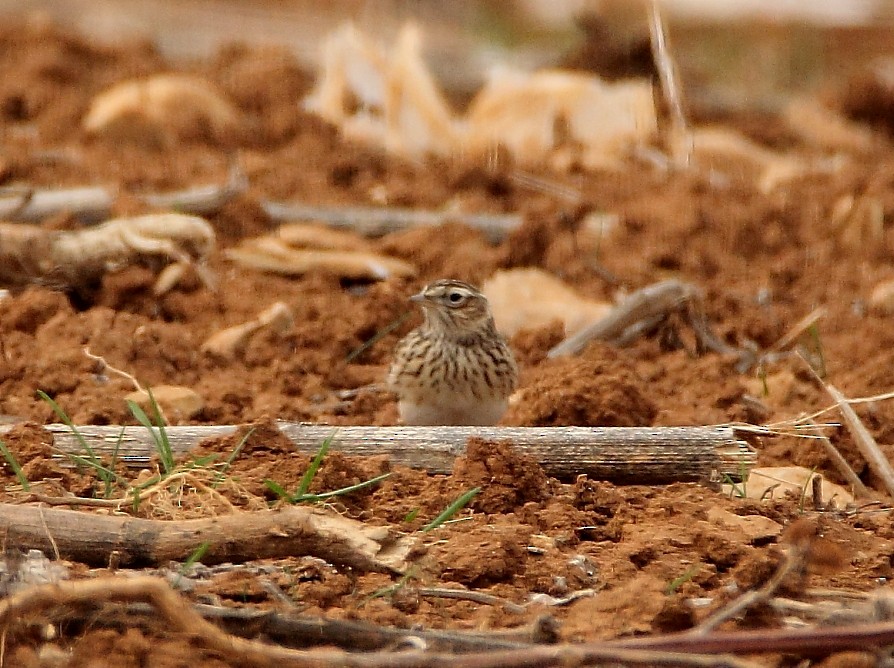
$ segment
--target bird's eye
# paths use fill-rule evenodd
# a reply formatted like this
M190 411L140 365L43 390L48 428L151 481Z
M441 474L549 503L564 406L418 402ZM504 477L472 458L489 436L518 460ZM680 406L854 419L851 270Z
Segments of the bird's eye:
M448 295L448 298L451 304L459 304L463 300L464 296L462 293L457 292L453 292Z

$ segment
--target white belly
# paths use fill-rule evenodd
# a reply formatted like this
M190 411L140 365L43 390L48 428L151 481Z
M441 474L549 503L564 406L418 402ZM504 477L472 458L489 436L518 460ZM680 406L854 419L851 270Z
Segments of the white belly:
M443 425L490 426L498 422L507 408L507 401L503 399L488 399L481 401L466 401L451 400L449 396L444 396L442 401L427 403L416 403L406 400L400 401L398 407L403 424L410 425L430 426Z

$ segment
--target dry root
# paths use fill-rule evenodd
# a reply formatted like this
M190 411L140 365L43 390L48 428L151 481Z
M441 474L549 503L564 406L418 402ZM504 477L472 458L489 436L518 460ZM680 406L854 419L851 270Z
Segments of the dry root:
M155 287L156 294L162 294L176 285L185 269L193 266L207 286L212 284L212 278L204 264L215 245L215 233L208 222L196 216L170 213L114 219L96 227L74 231L50 231L37 226L0 223L0 281L18 284L37 282L73 289L85 288L99 281L104 273L135 264L142 264L157 268L163 267Z

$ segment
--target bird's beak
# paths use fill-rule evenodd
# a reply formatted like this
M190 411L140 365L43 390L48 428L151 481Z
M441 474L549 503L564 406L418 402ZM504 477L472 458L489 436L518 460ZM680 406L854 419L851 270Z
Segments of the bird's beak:
M418 303L423 303L427 301L426 297L425 297L424 293L420 292L420 293L414 295L410 297L410 301Z

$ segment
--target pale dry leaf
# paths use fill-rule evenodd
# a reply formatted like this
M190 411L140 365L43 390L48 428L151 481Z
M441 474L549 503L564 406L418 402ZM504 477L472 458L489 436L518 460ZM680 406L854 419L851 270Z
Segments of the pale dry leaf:
M314 91L304 100L305 108L338 125L344 136L375 145L394 153L418 158L428 154L447 156L466 155L476 159L490 156L497 147L502 146L521 164L549 164L563 168L578 164L588 167L618 166L632 145L644 144L655 135L657 124L651 84L643 79L609 84L592 75L554 70L529 73L496 70L473 101L465 118L457 120L422 56L420 32L414 25L404 25L393 48L379 46L352 26L339 28L325 43L320 75Z
M377 145L397 154L416 157L431 153L445 155L455 150L458 130L451 110L422 57L420 31L413 23L403 26L394 47L389 49L375 42L349 23L337 29L324 43L321 69L315 88L303 102L306 109L337 125L345 137Z
M553 70L530 73L516 72L506 68L497 68L492 71L487 83L473 100L465 119L467 127L464 139L464 151L474 155L485 155L497 145L505 147L520 164L539 164L563 147L573 149L582 164L591 168L617 165L623 160L631 146L648 142L656 133L657 123L651 83L635 80L609 84L592 75Z
M226 359L232 359L242 352L253 334L265 328L269 328L278 335L283 335L291 329L294 323L294 316L291 309L284 302L276 302L264 311L255 319L242 324L230 327L217 332L206 339L200 348L203 353L213 356Z
M530 329L545 326L557 320L562 321L567 337L603 317L613 309L610 304L581 297L569 286L545 271L535 268L522 268L495 272L482 286L482 291L488 299L498 329L507 336L511 336L521 329Z
M165 416L175 421L190 419L199 413L204 407L205 403L203 398L196 392L190 388L182 386L160 385L152 388L151 391L156 403ZM148 390L138 390L125 395L125 400L132 401L141 407L151 416L151 401Z
M707 512L708 519L713 523L724 527L733 529L737 535L745 537L749 542L757 539L780 536L783 528L781 524L760 515L739 515L713 505Z
M291 247L336 250L369 251L372 247L368 240L353 232L335 229L321 224L303 223L286 223L279 227L276 234L280 239Z
M405 261L379 254L368 252L292 248L277 237L262 237L249 240L226 252L227 257L244 267L289 276L303 275L311 271L322 271L344 278L354 280L383 280L393 277L408 277L416 275L416 269Z
M868 128L849 120L840 114L823 106L814 98L796 97L787 104L783 113L783 117L790 129L804 141L818 148L835 151L865 152L870 150L878 143L874 133Z
M789 492L799 498L803 494L805 499L812 499L812 487L809 480L817 474L812 470L798 466L785 466L781 467L761 467L750 470L746 483L737 483L735 487L724 484L724 493L735 496L744 489L746 499L782 498ZM843 487L823 479L821 489L824 504L831 502L840 508L854 501L852 494Z
M83 127L87 132L142 139L146 133L156 132L162 137L177 138L210 135L217 140L238 130L241 120L238 110L209 82L198 77L176 74L160 74L148 78L126 81L113 86L95 97L83 121Z

